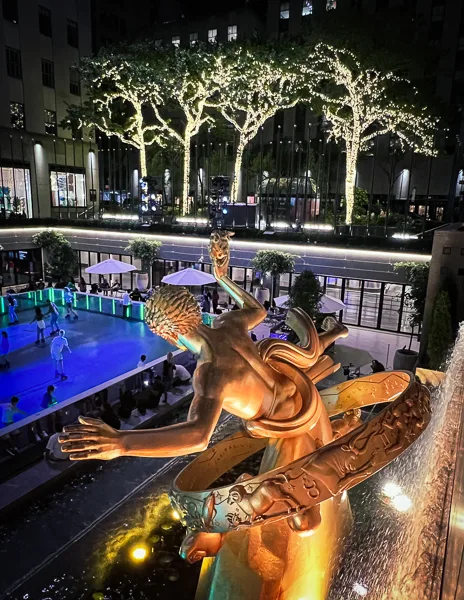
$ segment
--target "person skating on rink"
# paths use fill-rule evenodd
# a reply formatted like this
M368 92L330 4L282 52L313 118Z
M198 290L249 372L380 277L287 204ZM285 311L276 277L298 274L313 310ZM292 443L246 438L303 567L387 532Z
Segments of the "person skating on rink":
M73 308L73 293L70 289L69 287L65 287L64 290L64 297L66 309L67 314L66 314L65 318L70 319L72 315L76 321L78 318L78 316L76 312Z
M63 351L65 347L71 354L67 339L63 336L65 336L65 330L60 330L58 336L53 339L51 346L51 355L52 359L55 363L55 377L60 377L62 381L68 378L64 373L64 368Z
M50 336L52 336L59 332L60 329L58 325L59 310L55 303L48 299L47 298L46 303L49 309L48 313L44 316L51 316L50 323L51 331Z
M16 299L11 294L7 294L7 296L9 307L9 317L10 321L9 325L15 325L19 324L19 321L16 314L16 309L18 305L18 303Z
M40 307L36 306L35 309L35 315L31 323L37 322L37 339L35 343L37 346L41 342L45 345L45 339L44 334L46 325L45 323L44 316Z

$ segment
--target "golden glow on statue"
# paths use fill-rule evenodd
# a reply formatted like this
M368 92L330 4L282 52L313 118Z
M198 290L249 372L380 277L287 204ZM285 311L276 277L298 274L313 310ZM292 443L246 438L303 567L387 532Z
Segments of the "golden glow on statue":
M186 289L165 287L147 302L146 319L151 330L196 354L198 361L193 380L194 396L186 422L155 430L117 431L96 419L80 418L81 425L66 427L60 441L73 460L130 456L168 457L201 452L177 477L171 495L174 506L188 530L180 552L190 562L204 559L196 599L264 598L271 600L324 599L337 567L344 536L350 528L351 516L346 490L360 483L396 458L422 433L430 419L428 391L407 372L380 373L345 383L319 393L314 384L340 368L323 351L336 340L349 334L346 327L336 322L319 336L311 319L299 308L288 312L287 323L301 340L298 345L279 339L266 339L255 345L247 333L265 319L266 311L258 301L228 277L230 232L214 232L211 237L210 253L215 279L241 309L217 316L210 328L201 323L198 305ZM242 474L234 484L211 490L214 480L249 456L265 447L259 475ZM243 420L243 430L209 448L207 447L223 409ZM386 408L365 424L361 421L360 407L385 401ZM344 415L331 422L329 416Z

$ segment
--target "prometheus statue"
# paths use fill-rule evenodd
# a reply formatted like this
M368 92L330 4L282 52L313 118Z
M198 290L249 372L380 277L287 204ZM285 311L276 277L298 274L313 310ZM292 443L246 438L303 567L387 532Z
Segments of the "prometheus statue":
M289 310L286 322L299 337L299 345L278 339L265 339L255 345L247 333L265 319L266 311L258 301L228 277L230 233L221 231L211 235L210 252L215 279L241 309L216 316L211 329L203 324L197 302L185 288L163 286L146 304L146 320L151 330L181 348L189 349L199 358L193 380L194 396L186 422L154 430L120 432L96 419L80 418L80 425L66 427L60 440L72 459L111 459L121 456L168 457L201 452L178 476L170 496L188 530L180 552L190 563L204 558L196 599L269 600L325 599L352 519L346 490L362 482L397 457L422 433L430 419L428 391L408 372L386 372L347 382L319 393L315 384L339 368L324 351L337 339L348 335L348 329L338 322L319 336L311 319L300 309ZM214 480L247 457L265 447L259 476L244 474L232 485L210 490ZM243 420L243 431L207 448L223 408ZM368 422L361 422L360 407L381 402L389 403L385 409ZM329 421L339 413L343 417Z

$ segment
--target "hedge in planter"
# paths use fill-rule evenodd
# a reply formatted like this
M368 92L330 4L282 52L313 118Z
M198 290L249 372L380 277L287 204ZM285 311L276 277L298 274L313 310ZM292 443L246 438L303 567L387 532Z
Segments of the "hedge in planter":
M293 271L295 262L295 256L291 254L275 250L259 250L251 262L252 267L263 274L269 274L272 278L272 285L271 296L274 296L277 277L285 273Z
M447 357L448 352L453 341L453 334L451 320L451 305L448 292L442 289L438 294L435 300L432 315L431 325L429 334L427 351L430 359L430 367L437 370L442 368Z
M312 271L308 270L304 270L297 278L290 291L288 305L293 308L301 308L315 321L319 311L319 307L323 292L319 281Z
M33 235L32 239L34 243L46 251L46 258L47 272L53 280L63 280L66 284L74 274L77 268L78 263L76 251L72 249L70 242L60 232L49 229Z
M155 240L151 240L141 237L130 241L129 245L124 249L127 251L136 259L140 260L142 265L142 272L147 273L149 278L149 286L151 289L152 279L152 266L154 262L159 255L159 251L161 247L161 242Z

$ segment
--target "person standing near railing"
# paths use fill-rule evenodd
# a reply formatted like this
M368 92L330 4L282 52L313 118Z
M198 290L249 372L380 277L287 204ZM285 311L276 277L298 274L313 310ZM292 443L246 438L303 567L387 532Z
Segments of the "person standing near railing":
M48 312L45 316L51 316L50 324L51 330L50 336L52 336L59 332L59 328L58 323L59 312L58 308L55 303L48 299L47 298L46 303L49 308Z
M129 316L130 309L131 303L131 299L128 291L126 290L123 297L122 301L123 311L123 318L128 320Z
M64 290L64 299L67 313L65 317L66 319L70 319L72 315L76 321L79 317L73 307L73 301L74 297L73 293L70 289L69 287L65 287Z
M0 356L2 359L2 363L0 366L4 367L9 368L10 364L7 358L9 353L10 348L10 344L7 331L2 331L1 337L0 352Z
M18 305L16 298L14 298L11 294L7 294L7 298L9 306L9 317L10 321L9 325L15 325L19 324L19 321L16 314L16 309Z

